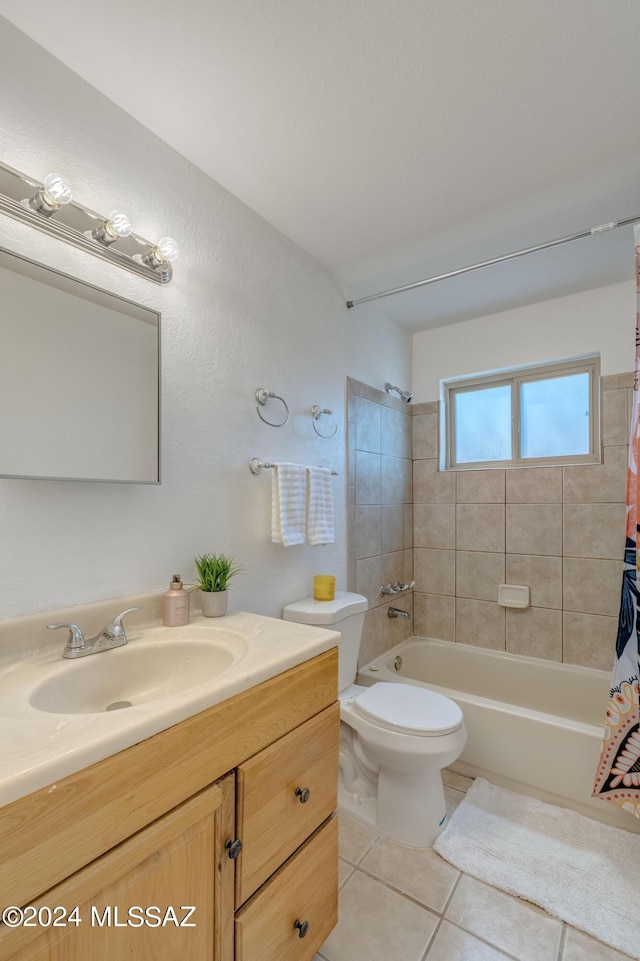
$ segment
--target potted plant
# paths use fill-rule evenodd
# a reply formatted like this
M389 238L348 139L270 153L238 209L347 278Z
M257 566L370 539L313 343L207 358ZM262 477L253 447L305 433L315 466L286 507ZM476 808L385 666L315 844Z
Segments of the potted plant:
M197 581L193 589L201 590L202 612L205 616L223 616L227 611L227 586L232 577L243 570L242 566L236 563L233 558L223 554L208 553L194 557L198 576Z

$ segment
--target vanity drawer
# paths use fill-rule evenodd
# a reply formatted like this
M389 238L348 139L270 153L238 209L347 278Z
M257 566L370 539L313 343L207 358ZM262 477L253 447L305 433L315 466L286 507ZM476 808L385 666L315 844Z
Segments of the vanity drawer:
M310 961L338 922L338 820L335 816L330 818L235 915L235 961ZM299 936L305 930L304 938Z
M237 767L236 832L242 843L242 852L236 863L236 906L243 904L323 821L335 810L337 803L339 736L339 704L335 703Z

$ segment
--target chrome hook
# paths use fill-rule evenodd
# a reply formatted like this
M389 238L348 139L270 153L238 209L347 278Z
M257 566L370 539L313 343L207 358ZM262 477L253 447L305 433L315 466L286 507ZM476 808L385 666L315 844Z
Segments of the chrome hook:
M274 392L264 388L258 388L255 393L255 397L258 404L256 408L258 415L263 422L269 426L278 428L283 426L289 421L289 409L285 400ZM259 408L266 405L269 398L273 398L282 402L285 412L285 419L279 423L273 423L264 418Z
M332 415L332 409L326 408L322 409L317 405L313 405L311 409L312 421L314 429L317 435L326 439L333 437L337 433L338 427L337 423L336 423L333 433L325 434L318 430L317 423L318 419L323 415Z

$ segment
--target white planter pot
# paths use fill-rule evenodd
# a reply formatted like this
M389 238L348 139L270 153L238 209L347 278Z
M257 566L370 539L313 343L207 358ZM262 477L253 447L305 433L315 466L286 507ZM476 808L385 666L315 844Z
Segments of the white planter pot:
M227 612L228 596L227 590L216 592L201 592L202 615L210 617L224 616Z

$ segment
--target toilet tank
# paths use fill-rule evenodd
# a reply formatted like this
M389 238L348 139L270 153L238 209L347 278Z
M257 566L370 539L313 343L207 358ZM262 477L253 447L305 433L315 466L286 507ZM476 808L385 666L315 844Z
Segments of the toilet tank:
M361 636L364 623L364 618L368 605L365 597L355 593L336 591L334 601L316 601L313 597L287 605L283 612L283 619L299 623L321 627L338 631L342 636L339 646L339 691L343 690L355 681Z

